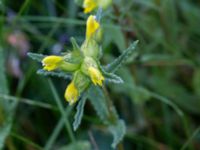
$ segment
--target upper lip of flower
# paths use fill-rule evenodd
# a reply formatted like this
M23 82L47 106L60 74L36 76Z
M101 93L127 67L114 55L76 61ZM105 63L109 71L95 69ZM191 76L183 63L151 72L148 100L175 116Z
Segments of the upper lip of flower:
M99 84L97 85L102 86L104 79L103 75L101 73L98 69L93 67L89 67L88 69L90 77L91 77L92 82L96 85Z
M78 90L75 85L73 81L68 85L68 86L65 92L65 97L66 99L70 104L71 105L77 101L78 99L79 94Z
M90 15L87 20L86 35L86 39L90 39L95 32L99 29L100 25L98 21L96 20L96 16Z

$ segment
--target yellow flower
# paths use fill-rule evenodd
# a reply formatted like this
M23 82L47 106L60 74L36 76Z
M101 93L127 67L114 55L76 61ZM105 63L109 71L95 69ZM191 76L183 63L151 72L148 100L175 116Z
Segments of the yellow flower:
M79 95L78 89L76 87L73 81L68 85L68 86L65 92L65 96L64 94L66 101L68 101L70 105L74 104L78 99Z
M51 55L53 56L48 56L43 59L42 61L43 67L44 65L43 69L49 71L51 71L57 69L60 63L61 61L62 63L63 58L59 56L57 56Z
M111 5L112 1L113 0L84 0L83 4L84 12L84 13L88 13L92 11L98 7L105 9L109 6Z
M83 6L84 10L84 13L88 13L95 9L97 6L97 1L95 0L84 0Z
M86 33L86 39L90 39L97 30L99 29L100 25L96 20L96 16L90 15L87 20Z
M98 85L102 86L103 80L104 82L104 77L103 76L99 70L93 67L89 67L88 69L89 75L91 78L92 82L96 85L98 84Z

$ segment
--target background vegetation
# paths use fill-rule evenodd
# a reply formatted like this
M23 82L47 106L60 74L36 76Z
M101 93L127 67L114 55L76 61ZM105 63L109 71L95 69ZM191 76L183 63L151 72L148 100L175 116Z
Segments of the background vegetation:
M129 150L135 149L148 150L188 149L193 150L200 149L200 119L200 23L200 1L196 0L113 0L112 6L103 13L102 23L103 29L102 47L104 55L102 63L107 64L122 53L133 41L139 40L137 52L126 61L126 67L122 67L117 73L124 80L124 84L111 84L107 86L108 93L114 104L121 119L125 121L127 129L125 137L118 148ZM54 77L48 78L36 74L36 70L41 68L41 64L35 62L27 57L27 52L33 52L47 54L57 54L71 48L69 40L72 35L80 43L84 40L86 15L82 14L82 9L72 0L20 0L16 1L6 0L0 0L0 7L1 14L0 19L0 123L0 147L5 149L14 150L57 149L55 150L74 149L75 144L77 149L84 149L109 150L112 141L112 137L92 107L90 102L86 102L82 124L75 133L71 127L76 109L68 106L63 97L64 90L69 81ZM60 106L65 108L60 114Z

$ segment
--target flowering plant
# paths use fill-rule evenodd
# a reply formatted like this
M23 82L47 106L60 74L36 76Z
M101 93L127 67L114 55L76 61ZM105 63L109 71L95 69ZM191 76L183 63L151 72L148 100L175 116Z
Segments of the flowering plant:
M31 53L27 54L33 59L38 61L43 64L43 69L38 70L38 74L41 74L47 76L54 76L63 77L71 80L65 91L64 97L69 104L72 105L79 101L77 107L77 111L73 125L75 131L77 129L81 122L82 117L86 100L89 99L92 104L100 117L104 124L108 126L109 131L113 134L114 138L112 145L115 148L122 139L125 133L126 129L124 121L120 119L117 114L116 110L114 106L107 95L107 91L105 85L111 82L118 84L123 84L123 80L117 75L115 73L118 68L125 63L128 58L135 52L134 50L138 42L137 41L130 45L128 49L124 50L122 54L112 62L105 66L101 65L100 60L102 51L97 39L97 35L100 28L101 27L99 13L97 16L93 15L89 16L86 23L86 32L85 39L81 46L79 46L74 38L71 38L71 42L73 46L72 50L62 54L63 55L57 56L53 55L47 56L41 54ZM90 12L98 7L106 8L111 1L110 0L108 4L106 1L94 0L85 0L83 4L85 14Z

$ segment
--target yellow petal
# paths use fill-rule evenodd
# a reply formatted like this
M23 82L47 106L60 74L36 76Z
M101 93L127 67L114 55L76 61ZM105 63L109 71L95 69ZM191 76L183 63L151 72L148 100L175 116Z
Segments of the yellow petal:
M48 56L43 59L42 61L43 67L44 65L43 69L49 71L51 71L57 69L57 68L59 64L63 59L62 57L58 56L57 56L51 55L53 56Z
M84 0L83 6L84 10L84 13L88 13L95 9L97 6L97 2L94 0Z
M87 20L86 35L86 39L87 39L91 38L94 33L99 29L100 25L96 20L96 17L92 15L90 15Z
M76 88L74 82L71 82L68 86L65 92L65 96L64 94L66 101L68 101L70 105L74 104L78 99L79 95L78 89Z
M89 69L88 69L90 77L93 83L96 85L99 84L97 85L102 86L104 79L104 78L100 71L97 69L93 67L89 67Z

